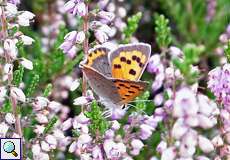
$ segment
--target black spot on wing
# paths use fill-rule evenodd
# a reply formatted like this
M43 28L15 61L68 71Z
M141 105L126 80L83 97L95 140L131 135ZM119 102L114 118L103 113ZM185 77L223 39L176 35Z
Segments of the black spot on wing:
M116 69L120 69L121 67L121 65L119 64L114 64L114 68Z
M121 62L125 62L126 60L126 58L125 57L121 57L120 60Z
M137 56L136 60L139 64L141 60L139 57L138 58Z
M135 61L137 58L136 54L135 56L134 54L132 57L132 61L133 59Z
M136 71L132 69L130 69L129 74L134 75L136 75Z
M126 62L127 64L131 64L131 60L127 60Z
M136 93L133 91L128 91L128 93L132 93L130 94Z

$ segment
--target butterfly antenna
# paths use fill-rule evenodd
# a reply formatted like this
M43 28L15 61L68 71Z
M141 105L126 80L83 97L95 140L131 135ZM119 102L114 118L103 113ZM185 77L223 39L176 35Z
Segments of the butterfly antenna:
M112 116L112 112L111 109L107 108L106 108L104 112L103 111L102 115L104 118L108 118Z
M152 100L133 100L135 101L131 101L128 103L137 102L152 102Z

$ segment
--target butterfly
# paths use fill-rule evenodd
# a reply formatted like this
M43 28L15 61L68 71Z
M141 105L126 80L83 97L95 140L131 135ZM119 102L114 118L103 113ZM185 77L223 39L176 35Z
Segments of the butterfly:
M148 83L144 81L140 81L140 77L141 77L145 69L151 54L151 47L149 44L141 43L132 44L120 45L119 47L112 51L105 47L100 46L89 50L89 54L84 62L80 64L84 75L87 79L90 86L97 95L99 96L101 103L110 108L121 108L125 105L132 101L143 92L146 88Z

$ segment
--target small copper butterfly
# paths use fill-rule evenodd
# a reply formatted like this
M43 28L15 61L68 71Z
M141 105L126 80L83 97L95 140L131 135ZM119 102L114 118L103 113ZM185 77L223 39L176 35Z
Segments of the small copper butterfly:
M82 69L84 74L87 79L90 86L93 90L99 97L102 103L107 107L122 107L126 104L133 100L143 92L147 86L148 82L140 81L140 77L141 77L145 69L151 53L151 48L150 44L140 43L133 44L121 45L116 49L111 51L108 48L100 46L90 50L86 60L81 64Z

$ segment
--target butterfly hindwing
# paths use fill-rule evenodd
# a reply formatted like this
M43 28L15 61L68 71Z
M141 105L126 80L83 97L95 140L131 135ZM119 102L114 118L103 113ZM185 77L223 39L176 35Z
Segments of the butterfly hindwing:
M134 81L118 79L113 79L113 81L118 90L118 92L122 100L123 105L124 104L129 102L133 100L143 92L146 88L148 84L149 83L142 81Z
M138 44L133 44L123 45L121 46L117 49L109 53L109 62L111 66L112 77L114 78L132 80L139 80L144 70L145 69L150 56L151 50L151 49L150 45L142 43L136 43Z
M93 68L99 72L107 77L111 77L111 69L108 61L108 57L109 49L104 47L98 47L96 48L95 48L89 51L89 53L87 57L87 59L85 63L85 65Z

